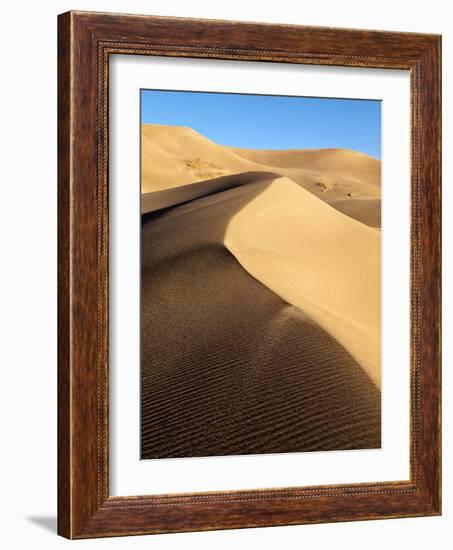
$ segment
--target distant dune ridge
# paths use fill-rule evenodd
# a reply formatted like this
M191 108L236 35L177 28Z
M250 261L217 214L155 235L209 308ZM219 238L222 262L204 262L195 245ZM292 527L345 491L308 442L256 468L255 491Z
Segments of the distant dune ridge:
M297 150L267 151L240 149L218 145L190 128L154 125L142 125L142 193L159 191L225 175L249 171L271 171L286 176L338 210L372 227L380 227L380 201L381 197L380 182L380 161L358 152L342 149Z
M142 458L369 448L380 447L380 299L380 161L349 150L253 151L217 145L189 128L142 125Z

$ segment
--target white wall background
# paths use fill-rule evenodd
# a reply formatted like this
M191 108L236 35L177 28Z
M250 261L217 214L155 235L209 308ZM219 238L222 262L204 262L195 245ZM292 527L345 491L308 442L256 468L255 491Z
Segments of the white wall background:
M402 2L383 0L374 3L357 0L318 0L314 3L284 0L274 3L233 0L226 2L167 0L56 1L26 2L18 0L2 4L0 37L3 68L0 89L0 259L0 360L2 380L0 386L0 493L1 543L3 548L60 548L71 544L86 548L171 548L202 549L258 546L262 548L332 547L367 550L408 546L413 550L430 548L451 548L447 535L453 536L453 454L452 450L453 376L447 365L453 361L453 347L447 335L452 322L452 294L446 279L452 279L453 215L451 204L452 194L453 164L447 156L453 145L452 112L453 82L453 26L449 2L441 0ZM70 542L56 536L56 126L57 13L76 9L285 23L439 33L443 34L444 162L444 517L185 534Z

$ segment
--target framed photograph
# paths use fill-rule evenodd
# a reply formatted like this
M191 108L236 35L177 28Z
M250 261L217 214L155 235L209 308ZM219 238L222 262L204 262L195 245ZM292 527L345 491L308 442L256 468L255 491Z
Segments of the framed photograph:
M440 239L441 187L441 38L434 35L80 12L59 15L58 195L59 213L58 531L67 538L80 538L436 515L441 513Z

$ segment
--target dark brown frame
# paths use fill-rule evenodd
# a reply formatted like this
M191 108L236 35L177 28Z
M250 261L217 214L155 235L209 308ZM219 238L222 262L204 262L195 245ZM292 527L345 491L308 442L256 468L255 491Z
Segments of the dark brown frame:
M69 538L76 538L234 528L433 515L441 514L441 382L440 378L441 220L441 85L440 81L441 37L435 35L339 29L80 12L60 14L58 24L59 66L58 140L59 326L58 369L58 533ZM108 62L111 54L131 54L368 67L410 70L411 84L411 422L410 481L192 494L177 494L110 498L108 488Z

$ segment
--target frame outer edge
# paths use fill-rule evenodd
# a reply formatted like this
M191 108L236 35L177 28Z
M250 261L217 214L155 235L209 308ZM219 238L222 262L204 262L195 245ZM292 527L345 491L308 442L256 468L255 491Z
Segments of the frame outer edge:
M424 333L427 358L425 368L421 370L428 379L423 386L427 405L433 409L423 415L424 424L424 433L426 437L424 462L426 466L426 483L434 514L442 515L442 470L442 448L441 425L442 411L441 330L442 262L442 204L441 141L442 137L441 118L442 107L441 98L442 79L441 66L441 36L439 36L424 58L425 85L423 86L424 100L423 110L425 133L423 137L424 175L427 186L424 207L424 230L429 233L430 243L422 238L423 245L427 248L423 256L425 264L423 268L427 277L427 295L423 301L427 326ZM430 341L426 342L426 335L432 330Z
M72 492L71 473L71 387L70 380L71 376L70 299L70 239L71 151L71 36L72 17L70 12L58 16L58 168L58 332L58 499L58 521L57 530L58 534L67 538L72 537L72 509L71 496Z
M94 369L100 352L93 331L98 316L93 305L99 288L99 273L102 248L94 252L94 242L99 248L99 218L95 219L95 203L105 199L104 191L93 192L92 183L96 175L99 184L99 157L94 161L95 143L102 143L92 93L97 76L96 48L107 37L114 36L126 16L80 12L69 12L59 16L58 27L59 58L58 63L58 151L59 155L58 178L58 258L59 262L58 285L58 390L59 394L58 493L58 533L68 538L76 538L278 525L433 515L440 514L440 302L440 72L440 37L356 30L290 27L297 45L299 30L303 29L311 41L314 34L318 44L326 33L351 32L376 51L378 37L389 52L394 45L401 53L405 65L422 64L420 104L419 148L423 161L419 175L422 192L418 206L422 211L422 315L421 332L423 343L421 410L421 457L416 459L423 475L416 480L416 494L408 488L391 494L380 490L379 509L369 513L372 493L349 501L360 507L355 511L340 511L345 499L320 498L314 511L305 500L290 505L249 499L249 505L230 502L222 505L194 500L181 507L164 498L163 508L150 503L136 506L128 500L119 508L110 508L101 487L106 484L98 456L102 449L93 427L101 418L99 400L102 395L93 391L96 381ZM156 24L157 43L171 51L171 44L167 44L168 26L175 25L183 43L187 34L188 48L197 49L198 38L181 27L185 20L173 18L143 18L128 16L131 28L123 28L118 36L119 43L136 37L145 42ZM232 26L235 22L200 20L187 20L207 32L206 43L219 41L216 26ZM241 23L242 40L252 40L264 25ZM308 52L316 64L357 65L358 60L332 61ZM395 68L401 63L384 57L378 52L372 62ZM215 45L213 57L224 58L225 47ZM280 25L275 25L273 29L279 42L282 38ZM254 520L246 521L243 515L253 512ZM312 46L304 38L302 50ZM210 57L197 52L192 57ZM268 50L271 58L276 50Z
M435 64L436 76L435 80L436 94L438 109L435 128L437 149L434 161L434 168L436 172L436 184L438 188L439 201L438 208L438 214L439 218L436 239L438 248L437 273L436 277L437 291L436 295L437 305L436 320L438 333L437 336L437 346L436 377L438 385L438 397L436 425L435 427L437 440L437 447L436 445L437 457L436 469L437 477L436 496L434 504L437 513L442 516L442 404L442 35L438 35L436 43Z
M418 367L416 371L416 405L421 409L416 415L420 422L416 435L418 448L414 461L416 468L416 483L421 496L429 509L429 515L441 515L441 371L441 69L441 36L436 36L420 57L414 69L418 83L416 87L417 102L413 107L417 109L413 131L417 147L414 154L416 168L415 203L415 217L411 222L414 226L414 237L418 243L419 250L413 252L417 257L414 270L411 276L416 278L416 294L413 299L419 304L415 309L416 319L414 350Z

